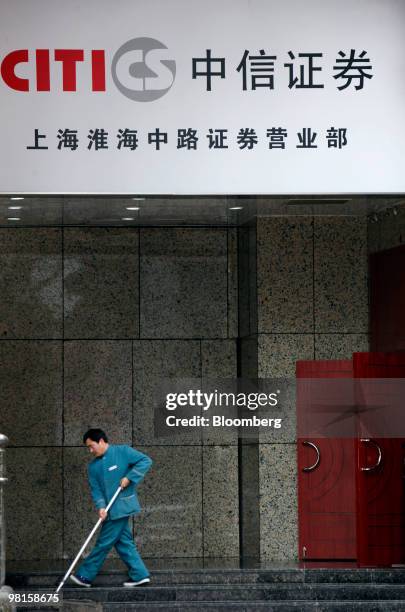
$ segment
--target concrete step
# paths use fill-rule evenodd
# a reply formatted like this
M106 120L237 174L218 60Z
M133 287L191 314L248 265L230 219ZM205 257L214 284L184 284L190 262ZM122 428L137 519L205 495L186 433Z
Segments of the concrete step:
M257 611L276 612L398 612L404 612L404 602L395 600L375 601L357 601L303 602L299 600L286 602L216 602L160 603L95 603L88 600L78 601L65 601L60 608L41 608L17 607L16 612L150 612L175 611L186 612L253 612Z
M221 601L225 602L240 601L252 602L267 601L336 601L355 600L366 601L401 600L405 611L405 585L389 584L371 584L367 585L355 584L292 584L257 585L255 584L243 585L185 585L173 587L163 586L148 586L135 588L105 587L95 587L91 589L66 588L63 593L64 599L74 599L78 600L85 598L106 603L111 602L119 603L146 602L210 602Z
M63 612L122 612L173 611L178 610L182 612L207 611L250 612L256 610L280 612L347 612L366 611L405 612L405 569L322 569L276 568L272 569L174 570L157 570L151 573L152 584L136 588L124 588L120 585L128 576L118 569L101 574L91 589L83 589L66 585L63 590L64 605L57 610ZM9 575L15 582L16 591L54 590L62 578L60 571L35 571Z
M239 584L320 583L352 584L350 583L367 584L381 583L388 584L405 584L405 569L309 569L293 568L291 569L273 569L269 570L257 569L248 569L244 570L236 569L212 570L208 569L198 570L156 570L151 573L153 585L171 586L169 585ZM28 572L14 572L8 574L6 582L15 588L42 587L53 587L58 585L64 574L59 571L37 571L33 570ZM94 586L120 586L127 578L127 574L117 570L111 570L100 574L95 581Z
M142 603L133 604L111 603L103 604L103 612L160 612L164 611L197 612L264 612L378 612L404 612L404 602L395 600L377 601L352 601L318 602L303 602L297 599L296 601L282 602L220 602L210 603L192 602L179 604L175 603Z

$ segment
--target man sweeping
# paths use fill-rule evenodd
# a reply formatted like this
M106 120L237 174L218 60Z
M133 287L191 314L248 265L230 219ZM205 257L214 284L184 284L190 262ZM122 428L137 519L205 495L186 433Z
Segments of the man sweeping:
M82 587L90 587L112 547L115 546L118 553L128 568L130 579L122 584L126 587L134 587L150 583L150 575L142 560L134 542L129 524L129 517L140 512L140 505L137 497L136 488L152 465L152 460L146 455L126 445L109 445L107 436L103 430L94 428L87 431L83 437L83 442L95 458L91 462L88 467L88 475L92 497L99 516L103 521L101 529L95 545L92 551L80 566L75 575L70 576L71 581ZM106 506L119 486L123 489L107 514Z

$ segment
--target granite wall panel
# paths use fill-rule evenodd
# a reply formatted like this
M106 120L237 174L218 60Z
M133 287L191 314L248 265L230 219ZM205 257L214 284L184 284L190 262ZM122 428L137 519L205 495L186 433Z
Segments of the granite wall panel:
M0 339L8 338L31 339L61 338L63 321L62 292L62 230L51 228L1 228L0 236Z
M292 561L298 558L298 539L297 526L298 522L297 509L297 485L296 448L295 444L261 444L260 449L260 514L261 536L261 560L278 561Z
M11 446L56 446L62 444L63 428L62 416L63 396L62 342L54 340L47 341L29 340L8 340L0 342L0 432L8 436Z
M91 340L93 341L65 341L64 346L64 435L65 445L81 445L84 432L91 427L102 427L113 443L132 443L132 341Z
M139 338L139 261L138 250L139 234L137 228L64 228L64 330L65 338L87 339L92 338Z
M258 296L258 333L304 333L313 332L313 221L311 217L268 217L259 219L257 226L257 274Z
M365 218L349 217L320 217L315 219L315 247L314 251L315 259L314 264L315 286L315 332L320 333L367 333L368 329L367 256L367 235L366 222Z
M7 557L11 560L62 559L63 531L63 501L62 448L8 448L7 453L7 469L9 481L5 489L6 518L7 530Z
M147 446L138 449L151 457L154 463L146 478L140 487L139 498L144 511L135 519L135 532L141 553L145 556L154 558L203 557L202 482L202 448L195 446L174 446L168 447Z
M173 430L173 435L161 436L155 433L155 414L156 398L160 391L164 380L175 393L178 380L183 392L185 379L200 380L201 374L201 350L200 341L194 340L140 340L133 343L133 374L134 378L133 421L133 439L136 444L161 445L168 445L189 443L194 444L201 444L201 437L198 431L191 434L184 433L177 433L179 429Z
M140 263L141 267L141 310L140 321L142 338L226 338L228 334L227 300L228 290L227 247L227 231L220 229L155 229L141 231Z
M204 557L239 557L239 506L238 483L238 450L236 446L217 446L204 447L203 451L202 472L203 496L203 537Z

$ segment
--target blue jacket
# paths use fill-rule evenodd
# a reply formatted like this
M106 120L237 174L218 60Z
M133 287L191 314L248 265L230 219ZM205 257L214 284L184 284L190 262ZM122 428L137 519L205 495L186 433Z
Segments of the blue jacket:
M109 445L107 451L100 457L95 458L88 466L88 474L92 498L97 509L105 508L117 489L123 477L127 477L132 483L119 494L109 512L109 518L113 520L139 513L141 508L138 500L136 488L152 464L152 460L146 455L126 445Z

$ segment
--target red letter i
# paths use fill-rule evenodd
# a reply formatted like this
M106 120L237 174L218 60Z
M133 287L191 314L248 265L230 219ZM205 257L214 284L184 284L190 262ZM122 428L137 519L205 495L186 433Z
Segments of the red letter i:
M50 91L50 61L49 50L45 49L36 49L36 77L37 91Z
M106 91L105 70L105 54L104 50L92 50L92 91Z

